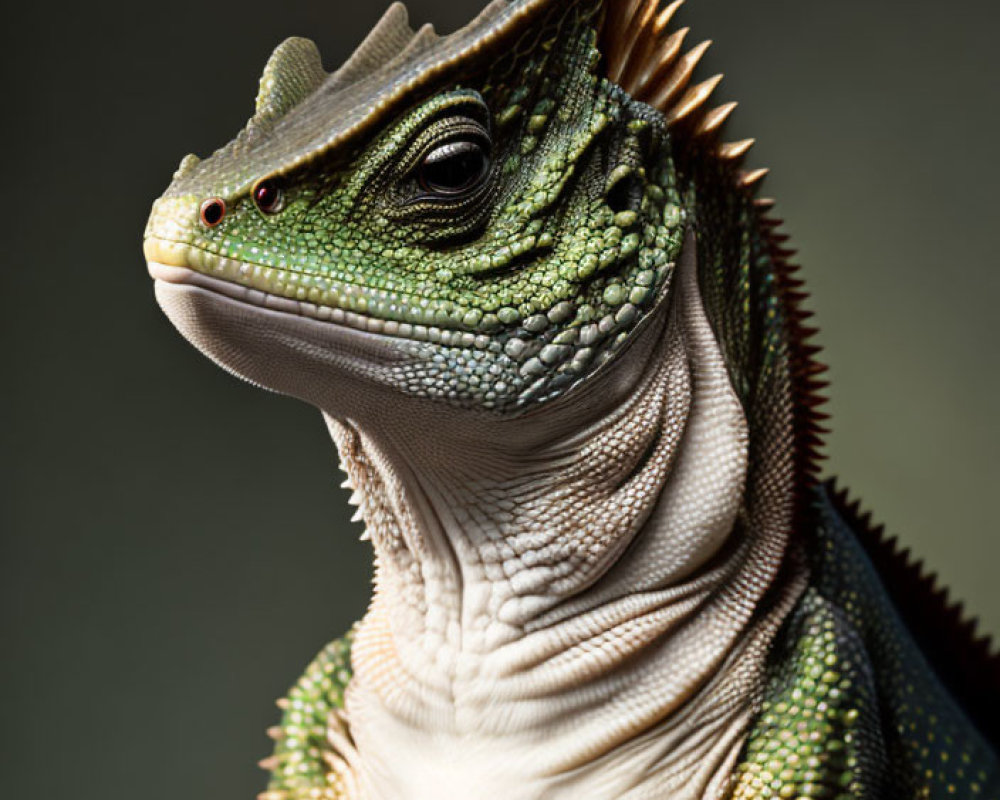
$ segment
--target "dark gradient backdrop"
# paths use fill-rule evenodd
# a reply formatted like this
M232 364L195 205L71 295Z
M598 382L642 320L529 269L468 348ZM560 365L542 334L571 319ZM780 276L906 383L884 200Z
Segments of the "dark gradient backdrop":
M330 443L316 411L239 384L182 342L155 306L139 243L148 208L185 152L208 153L234 135L251 111L257 77L272 47L289 34L312 36L334 69L375 20L382 2L175 1L155 4L23 3L5 11L2 282L3 380L2 583L3 797L246 800L263 786L254 760L269 752L263 729L277 719L273 703L321 645L344 630L365 608L370 555L349 515ZM759 138L751 163L773 168L767 183L801 252L832 369L834 426L829 463L906 542L927 558L994 631L1000 630L997 525L1000 429L996 421L1000 279L997 138L1000 5L982 0L888 2L812 0L690 0L683 22L715 41L705 69L728 73L718 97L742 101L730 133ZM472 16L476 0L413 0L412 19L450 29Z

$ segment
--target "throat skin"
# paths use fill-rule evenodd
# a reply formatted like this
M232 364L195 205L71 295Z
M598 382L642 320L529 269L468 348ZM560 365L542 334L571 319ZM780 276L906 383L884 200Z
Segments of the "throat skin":
M505 797L721 798L760 700L767 647L805 585L804 569L782 567L788 528L766 524L774 510L748 511L749 427L699 295L694 233L688 234L667 301L593 390L567 399L560 408L474 428L389 414L372 426L365 420L325 415L376 551L376 588L370 609L358 626L352 653L353 677L344 699L348 734L335 743L342 778L353 796L375 799Z

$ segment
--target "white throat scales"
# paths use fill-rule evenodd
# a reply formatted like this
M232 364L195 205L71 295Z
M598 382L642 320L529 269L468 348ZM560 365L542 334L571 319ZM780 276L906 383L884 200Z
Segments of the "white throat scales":
M747 531L742 513L748 462L748 426L703 308L698 288L693 237L688 235L667 310L626 353L619 377L634 387L625 400L582 431L524 451L514 440L473 450L443 440L434 429L363 431L350 422L328 420L377 550L376 596L355 637L352 679L345 698L349 736L331 733L353 795L373 800L469 800L475 798L714 798L720 796L741 748L759 693L767 646L797 595L801 581L789 581L768 613L753 615L780 567L780 554L786 532Z

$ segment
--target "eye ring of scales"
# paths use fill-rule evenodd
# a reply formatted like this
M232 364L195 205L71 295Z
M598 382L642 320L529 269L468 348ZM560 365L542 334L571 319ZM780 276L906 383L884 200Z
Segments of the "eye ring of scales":
M724 142L720 134L734 106L708 102L721 77L692 78L707 41L685 50L686 29L672 27L679 2L662 7L654 0L500 0L451 36L410 29L404 7L395 4L344 66L328 76L311 41L290 38L274 51L261 80L255 115L235 140L205 160L187 156L149 218L144 247L159 302L179 330L214 361L250 382L306 400L323 410L376 555L376 587L369 611L348 635L324 648L283 701L265 800L320 798L1000 798L1000 661L927 575L839 491L818 477L823 382L801 289L769 200L756 196L765 171L740 168L752 141ZM417 178L429 153L477 152L468 181L447 166L444 193ZM220 211L201 224L202 203L212 200Z

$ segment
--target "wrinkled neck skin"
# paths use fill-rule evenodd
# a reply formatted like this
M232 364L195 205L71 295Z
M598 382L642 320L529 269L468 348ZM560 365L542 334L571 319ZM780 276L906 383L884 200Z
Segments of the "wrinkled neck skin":
M717 798L723 793L755 710L768 645L801 588L801 575L776 583L787 532L761 528L747 513L748 427L699 296L693 236L689 236L666 302L614 367L592 380L594 386L514 419L467 424L459 411L453 424L385 413L377 420L327 418L376 549L375 599L356 632L345 714L350 733L336 741L352 796L398 800L502 798Z

